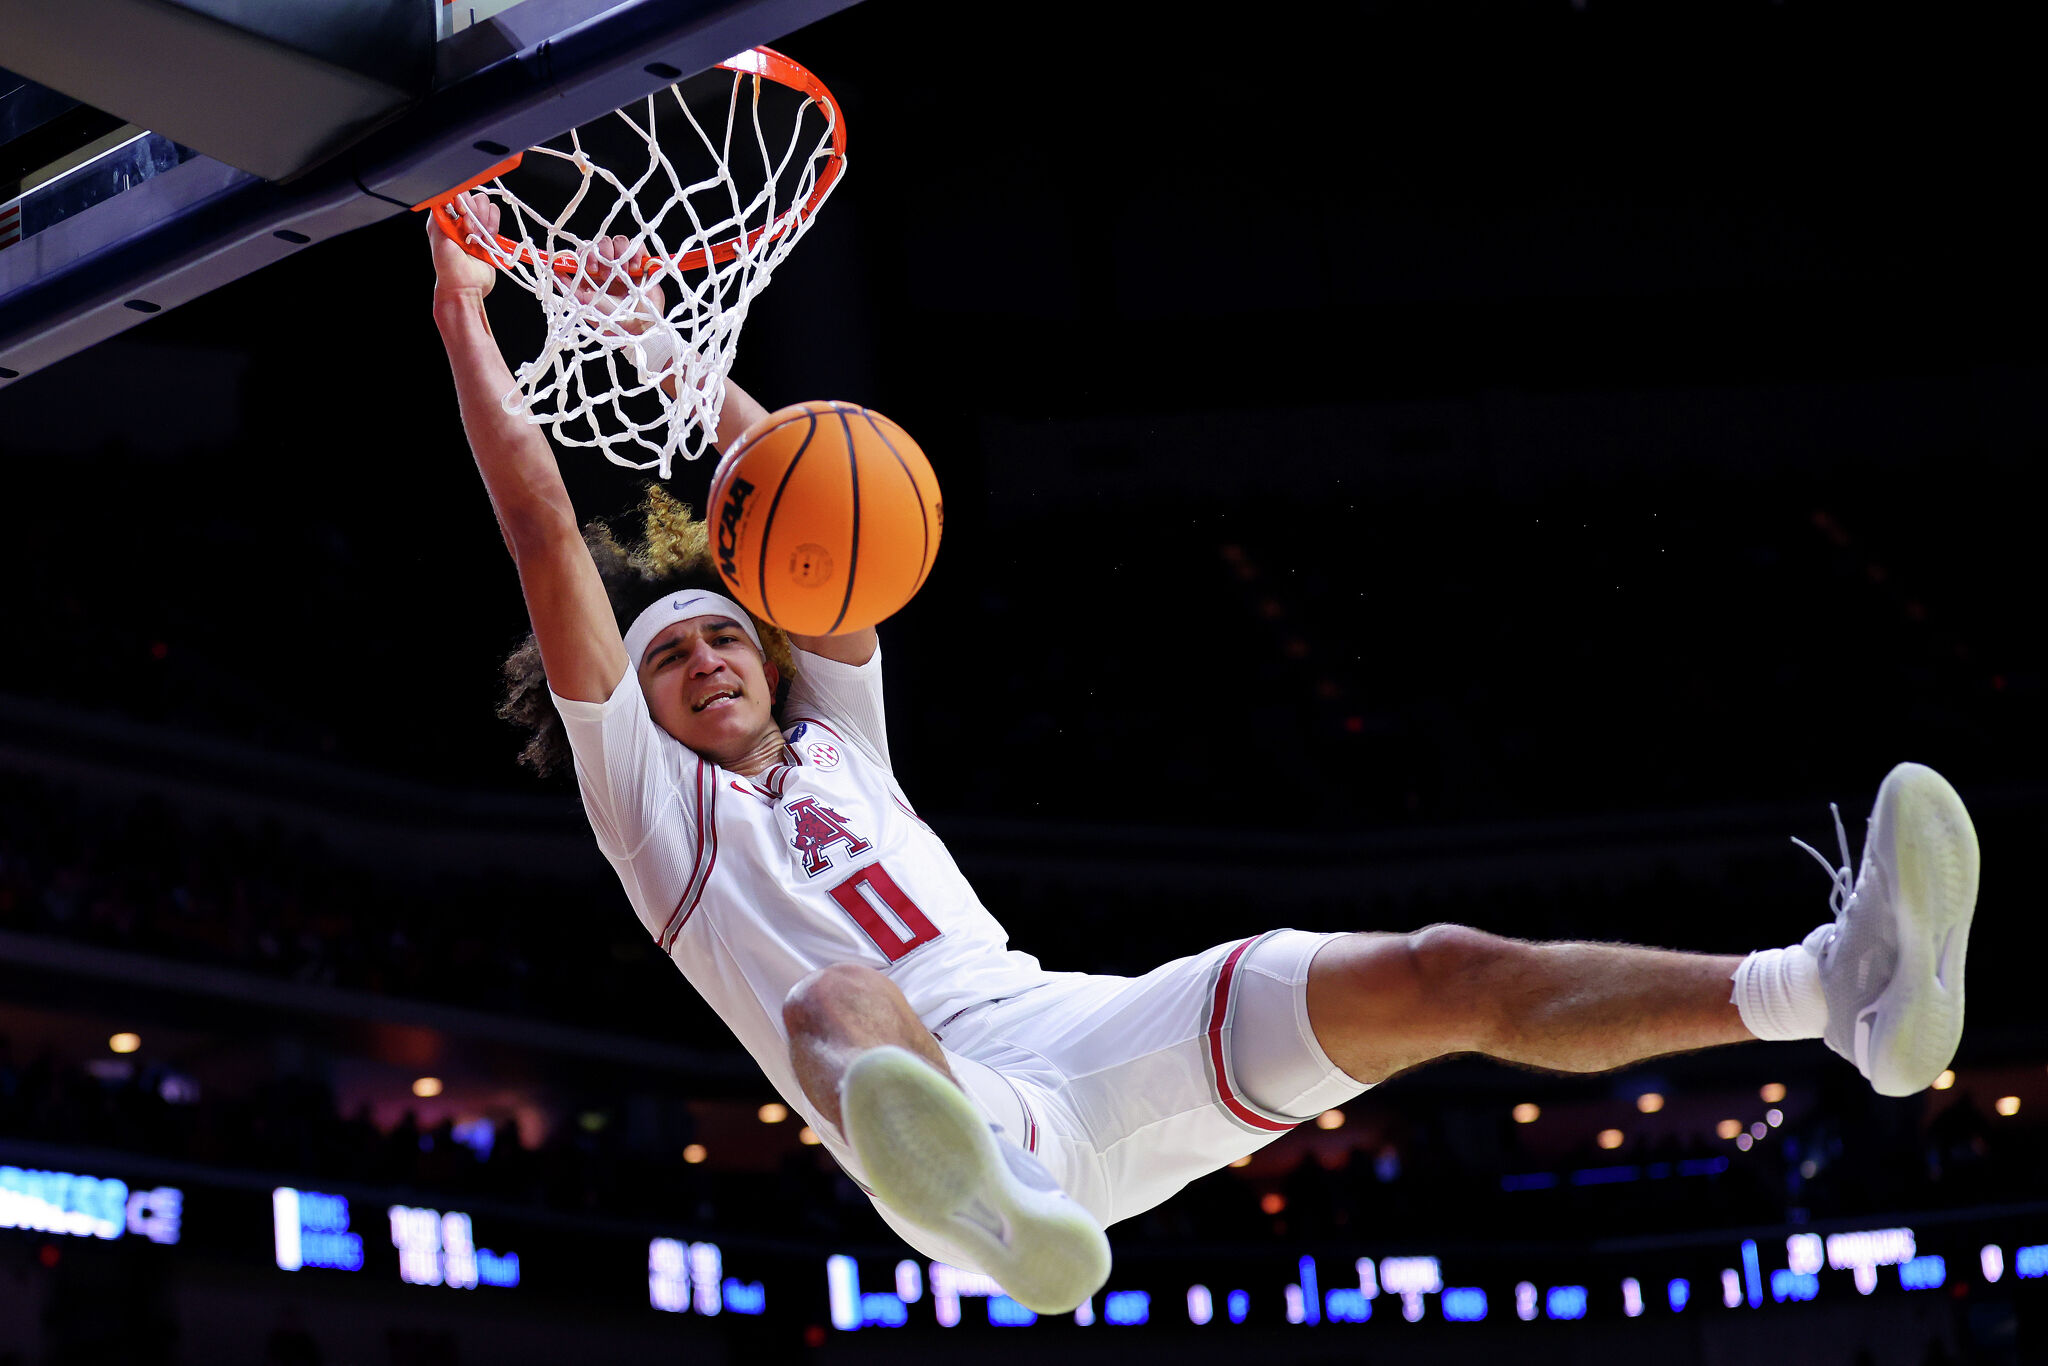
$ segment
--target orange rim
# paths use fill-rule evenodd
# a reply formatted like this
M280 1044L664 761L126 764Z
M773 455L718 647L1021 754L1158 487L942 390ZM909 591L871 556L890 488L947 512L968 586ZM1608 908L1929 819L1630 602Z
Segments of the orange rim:
M767 238L780 236L812 215L844 171L847 138L843 113L826 86L799 63L767 47L756 47L713 68L764 77L804 95L822 108L831 126L832 151L808 199L769 223L707 248L665 258L652 258L629 273L638 279L659 269L696 270L713 262L724 263ZM472 179L414 208L431 212L447 234L473 256L490 264L498 264L492 254L470 242L452 207L455 197L518 167L523 153L516 153ZM542 266L569 278L578 273L574 253L544 253L494 234L503 255L530 265Z

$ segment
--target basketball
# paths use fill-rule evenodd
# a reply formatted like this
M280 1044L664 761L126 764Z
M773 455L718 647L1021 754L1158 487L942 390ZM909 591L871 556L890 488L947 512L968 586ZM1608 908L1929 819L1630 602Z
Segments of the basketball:
M759 617L797 635L844 634L870 627L902 608L924 583L939 548L944 507L934 472L919 446L892 420L852 403L814 400L777 410L747 429L722 459L711 481L709 497L718 569L737 600Z

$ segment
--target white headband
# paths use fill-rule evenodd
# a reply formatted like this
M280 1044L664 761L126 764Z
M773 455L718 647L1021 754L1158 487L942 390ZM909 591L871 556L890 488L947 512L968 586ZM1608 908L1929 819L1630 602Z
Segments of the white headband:
M631 668L637 670L648 647L659 633L677 621L704 616L728 616L765 657L765 652L756 627L746 610L729 598L710 590L691 589L666 595L643 610L625 633L624 646Z

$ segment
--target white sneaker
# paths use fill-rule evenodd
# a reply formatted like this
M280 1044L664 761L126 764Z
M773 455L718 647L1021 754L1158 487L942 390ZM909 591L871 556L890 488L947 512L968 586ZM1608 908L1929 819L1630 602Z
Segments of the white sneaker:
M1979 884L1979 848L1969 815L1950 784L1929 767L1908 763L1894 767L1881 785L1868 824L1861 865L1851 881L1848 849L1838 810L1834 815L1843 863L1839 869L1805 842L1794 840L1825 865L1836 882L1829 901L1837 919L1816 929L1803 943L1817 958L1829 1015L1824 1042L1854 1064L1880 1094L1906 1097L1928 1087L1953 1059L1963 1027L1965 950Z
M1064 1193L1036 1159L996 1133L971 1100L953 1082L908 1049L886 1045L869 1050L852 1063L841 1084L843 1127L872 1190L890 1209L909 1222L977 1255L980 1266L1015 1300L1036 1313L1070 1313L1106 1282L1111 1260L1105 1233L1092 1215Z

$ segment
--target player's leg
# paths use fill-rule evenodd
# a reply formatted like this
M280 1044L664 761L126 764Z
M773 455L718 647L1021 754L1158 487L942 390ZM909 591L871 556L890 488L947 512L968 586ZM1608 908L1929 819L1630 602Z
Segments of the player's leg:
M1563 1072L1605 1071L1651 1057L1752 1039L1730 997L1730 983L1741 957L1690 954L1630 946L1580 943L1539 944L1507 939L1462 926L1436 925L1412 934L1355 934L1331 941L1316 955L1307 983L1308 1012L1316 1037L1333 1062L1359 1082L1376 1083L1400 1071L1451 1054L1475 1052L1513 1063Z
M957 1085L940 1048L897 987L878 971L856 964L837 964L812 972L792 987L783 1004L783 1018L788 1031L790 1055L801 1087L823 1118L842 1130L841 1090L847 1071L858 1057L876 1047L893 1046L909 1050Z
M1350 935L1323 946L1310 970L1306 1001L1312 1028L1324 1051L1350 1076L1369 1083L1447 1053L1473 1052L1558 1071L1600 1071L1662 1054L1757 1038L1823 1037L1886 1094L1903 1096L1925 1087L1953 1056L1962 1024L1964 955L1978 884L1978 845L1967 813L1952 787L1930 769L1908 763L1888 774L1872 812L1860 871L1851 879L1845 835L1831 905L1837 916L1797 945L1734 958L1614 945L1525 943L1458 926L1435 926L1412 935Z
M803 1090L822 1118L844 1133L858 1160L861 1177L879 1202L909 1224L968 1254L963 1262L995 1277L1015 1300L1041 1313L1069 1312L1103 1285L1111 1265L1107 1241L1092 1214L1068 1197L1041 1165L992 1124L949 1067L944 1054L897 987L874 969L843 963L813 972L793 988L783 1003L792 1061Z

